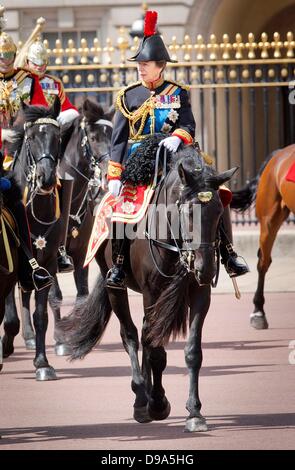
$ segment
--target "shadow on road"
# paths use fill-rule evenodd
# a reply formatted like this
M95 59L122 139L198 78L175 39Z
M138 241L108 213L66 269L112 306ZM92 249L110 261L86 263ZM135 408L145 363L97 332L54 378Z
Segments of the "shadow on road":
M1 429L1 444L6 445L26 444L50 441L50 442L77 439L85 440L88 439L112 439L121 442L143 442L156 440L179 439L191 439L192 433L183 433L183 429L185 421L185 417L173 417L164 422L144 424L140 425L134 422L105 423L86 425L56 426L13 428ZM218 430L235 431L241 430L246 431L260 430L264 431L268 429L276 430L289 429L295 429L295 413L283 413L281 414L229 415L211 416L206 418L210 429L208 432L194 434L198 439L211 436L211 432ZM245 450L247 446L245 442ZM81 447L77 444L77 448Z
M127 366L119 366L101 367L97 367L69 368L56 368L59 379L74 379L102 377L110 378L127 377L131 377L131 369ZM201 368L200 376L219 376L243 374L252 374L257 372L255 368L259 368L259 373L265 372L269 372L268 368L273 366L275 364L247 364L243 365L239 364L238 365L220 366L205 366ZM30 370L20 370L10 371L5 369L4 373L8 375L19 375L16 380L35 380L33 368ZM164 371L164 375L187 375L188 371L186 367L168 366ZM266 368L265 370L261 370L262 366ZM30 377L23 375L24 374L30 375Z

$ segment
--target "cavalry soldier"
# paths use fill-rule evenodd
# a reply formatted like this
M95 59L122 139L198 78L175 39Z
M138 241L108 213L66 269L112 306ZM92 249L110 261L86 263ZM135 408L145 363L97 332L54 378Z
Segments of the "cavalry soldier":
M124 162L145 136L159 132L170 134L159 143L172 152L176 152L181 142L185 144L192 144L195 136L195 122L190 105L187 87L163 78L163 73L167 62L176 62L171 59L162 39L156 31L157 12L147 11L145 19L144 36L138 51L130 60L137 62L140 81L130 85L120 91L117 98L117 111L113 131L111 149L111 158L108 169L109 191L115 196L119 196L122 184L120 180ZM248 272L248 267L240 261L232 246L232 234L229 208L227 207L224 212L221 228L221 256L226 269L230 276L238 276ZM124 240L118 239L114 236L112 241L113 265L108 275L107 283L108 287L123 288L125 275L123 268L124 257L122 252Z
M78 110L72 104L66 94L61 80L54 76L47 74L46 71L48 63L48 55L47 50L43 43L40 39L38 39L31 44L28 50L26 67L33 75L37 75L44 95L49 106L51 106L56 96L59 97L61 104L61 111L57 119L60 124L63 125L72 121L79 116Z
M20 239L20 243L18 251L18 279L21 287L24 292L29 292L34 289L39 290L49 287L52 283L52 278L46 269L39 266L36 260L33 256L30 233L25 209L21 199L21 195L19 190L11 179L1 175L4 173L2 168L3 156L1 151L2 145L7 141L11 141L12 137L10 129L0 129L0 190L3 196L4 203L10 210L17 222L18 228L18 238Z
M48 55L47 50L42 41L37 38L29 47L27 54L25 67L34 75L38 77L42 90L47 102L50 107L58 95L61 103L61 111L57 119L60 125L70 124L73 120L79 116L79 112L66 95L62 82L59 78L46 73L48 62ZM63 244L59 247L58 254L58 268L59 272L67 272L72 271L74 267L72 258L66 252L67 229L68 225L67 222L64 226L64 233L62 236ZM61 180L62 186L62 195L61 200L63 213L67 212L67 221L70 213L72 186L72 181L65 179Z
M1 30L4 24L2 7L0 11L0 115L0 127L4 129L9 129L14 123L22 101L30 105L36 105L47 107L48 103L43 93L38 77L23 69L14 67L17 48L11 36ZM19 255L21 261L20 278L20 282L24 290L31 290L35 287L32 281L32 269L30 263L26 262L29 256L33 257L32 253L30 236L25 211L23 204L20 201L17 205L13 205L12 209L19 226L20 236L24 243L25 249L21 249ZM37 289L48 286L52 281L51 277L45 270L40 268L39 277L39 281L37 278L37 272L33 272ZM59 256L58 261L62 268L65 266L65 270L69 270L68 265L72 271L73 267L71 260L62 252L63 256ZM13 159L6 154L5 146L1 150L5 157L3 168L8 169Z

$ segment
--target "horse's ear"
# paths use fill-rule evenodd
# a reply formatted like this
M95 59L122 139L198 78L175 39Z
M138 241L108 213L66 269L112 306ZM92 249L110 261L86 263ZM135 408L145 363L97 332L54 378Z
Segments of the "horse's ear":
M57 118L60 113L61 109L61 104L60 100L58 96L56 96L54 101L51 107L52 115L53 113L54 118Z
M26 112L25 111L29 106L24 102L22 98L20 100L20 109L22 112Z
M231 179L234 174L235 174L239 167L233 167L233 168L217 175L211 175L206 177L206 183L211 187L216 190L218 190L220 186Z
M102 108L99 104L92 101L93 100L86 99L83 104L82 111L83 114L86 119L86 121L91 122L95 122L100 119L104 118L104 113Z
M111 121L112 121L113 118L115 114L116 110L115 106L113 104L109 109L104 115L104 119Z
M240 167L233 167L231 169L219 174L218 177L218 178L220 182L219 186L230 180L232 177L236 172L239 168Z

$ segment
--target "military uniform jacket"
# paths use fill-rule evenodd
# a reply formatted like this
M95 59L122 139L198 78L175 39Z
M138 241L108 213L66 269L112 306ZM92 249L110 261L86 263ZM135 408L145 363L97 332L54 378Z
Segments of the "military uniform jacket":
M182 139L187 144L192 143L195 135L195 121L192 112L188 94L187 88L177 83L167 80L162 79L158 81L158 86L152 90L143 82L137 82L121 90L118 95L116 103L117 107L112 137L111 148L111 161L109 166L108 179L119 179L121 174L123 163L134 148L145 136L155 133L165 133L168 135L176 135Z
M48 106L38 79L27 71L22 69L16 69L8 78L0 75L0 123L1 127L10 127L13 123L20 106L20 101L23 100L26 104L35 105Z
M45 74L43 78L40 79L40 84L42 88L43 93L49 106L53 104L56 96L58 96L60 100L61 106L61 112L71 109L77 110L75 106L73 106L69 99L66 95L62 81L58 78L49 74Z

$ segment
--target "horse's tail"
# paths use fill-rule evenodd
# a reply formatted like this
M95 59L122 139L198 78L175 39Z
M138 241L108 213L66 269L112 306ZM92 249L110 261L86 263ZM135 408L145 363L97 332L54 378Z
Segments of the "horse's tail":
M252 206L256 198L256 194L259 177L259 175L257 175L245 185L242 189L232 192L232 200L230 204L231 209L238 210L236 211L243 212Z
M58 333L63 334L72 349L71 360L82 359L92 350L96 343L100 341L110 318L112 309L109 300L104 278L100 275L97 280L95 286L85 302L75 307L69 316L62 319L58 325Z
M170 336L174 339L180 334L186 335L187 329L188 307L187 297L188 295L188 288L187 271L179 264L174 278L161 293L155 305L151 307L152 311L147 317L149 328L148 326L147 340L155 347L161 346L168 343Z
M271 159L279 150L275 150L264 160L259 170L258 174L245 185L242 189L232 192L232 200L230 206L231 208L240 212L243 212L249 208L250 208L256 199L257 188L260 177L266 166Z

